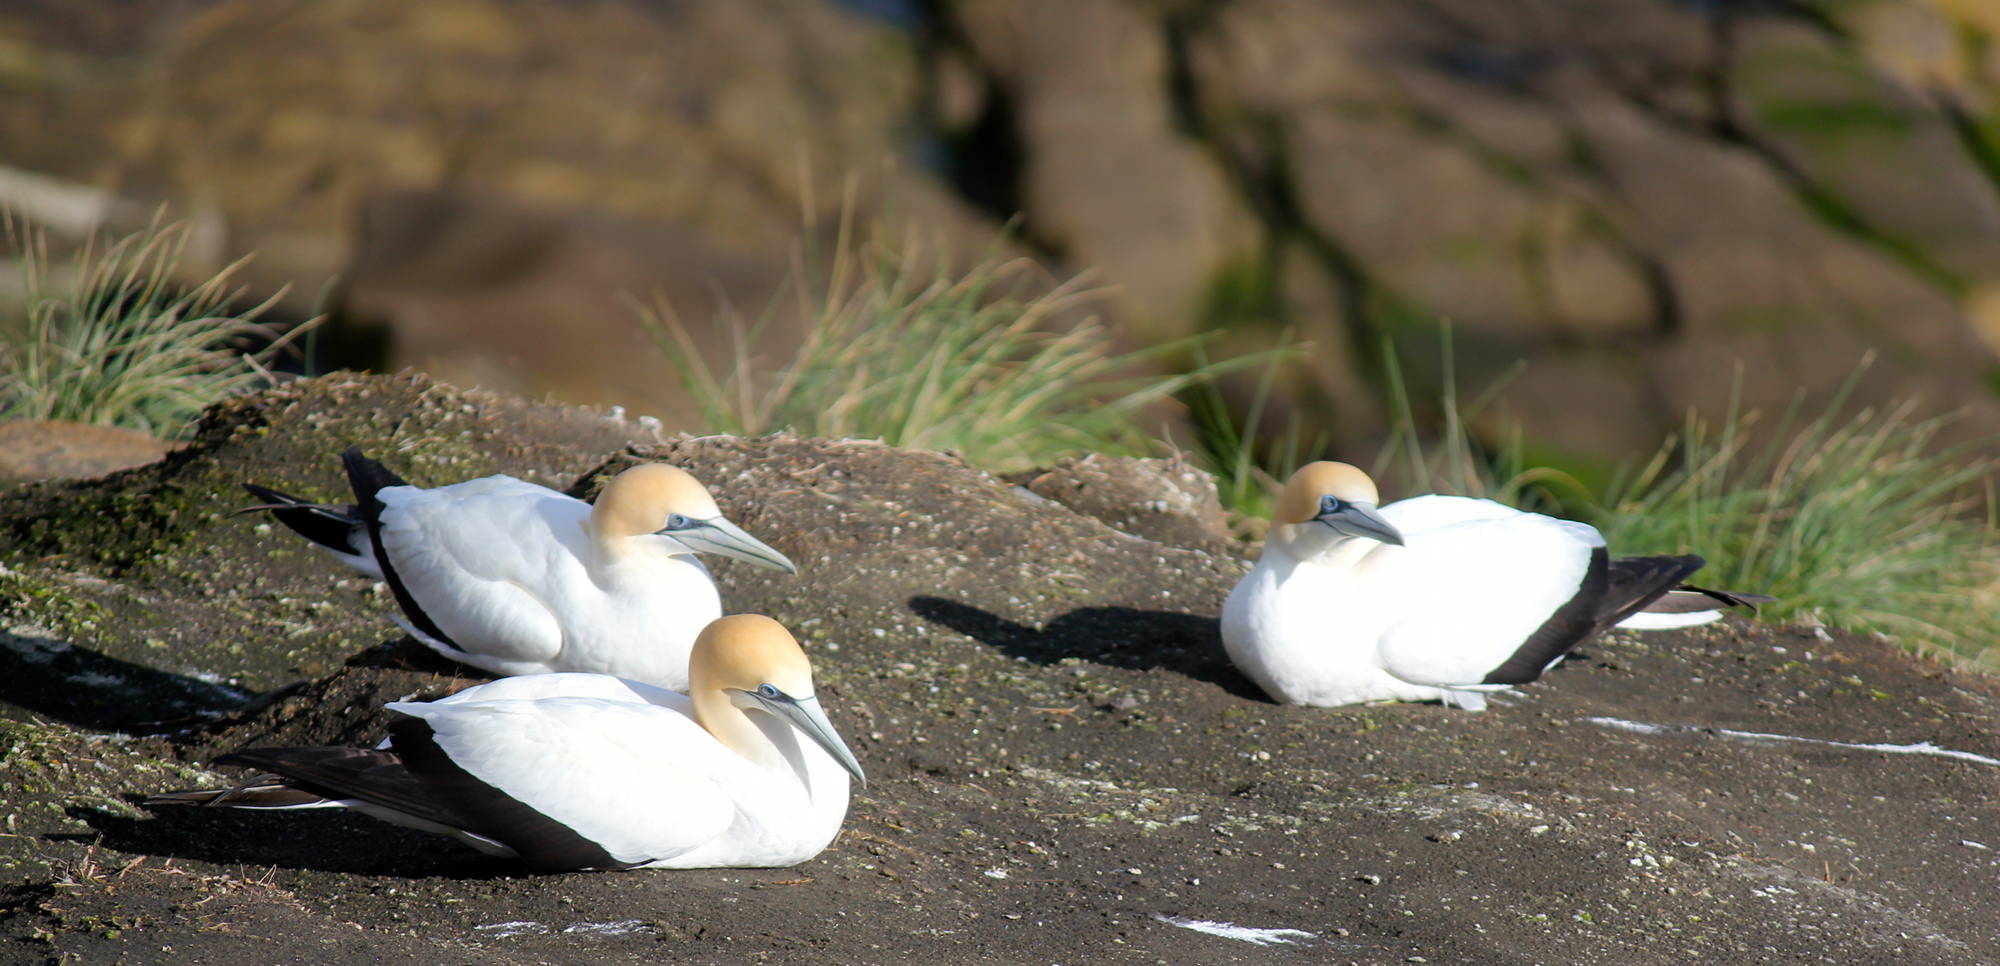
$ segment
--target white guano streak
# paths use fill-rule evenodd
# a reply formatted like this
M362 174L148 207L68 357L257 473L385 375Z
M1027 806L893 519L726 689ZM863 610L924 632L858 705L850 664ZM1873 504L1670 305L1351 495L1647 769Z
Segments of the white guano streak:
M1642 734L1659 735L1678 733L1709 733L1748 741L1789 742L1882 753L1927 755L1962 760L1986 765L2000 767L2000 760L1970 752L1944 748L1929 742L1921 742L1910 744L1854 743L1807 737L1687 725L1664 725L1630 721L1613 717L1585 717L1585 722Z
M1316 934L1304 930L1285 928L1261 928L1241 926L1231 923L1156 914L1152 918L1161 922L1210 935L1246 942L1261 946L1296 943L1317 938Z

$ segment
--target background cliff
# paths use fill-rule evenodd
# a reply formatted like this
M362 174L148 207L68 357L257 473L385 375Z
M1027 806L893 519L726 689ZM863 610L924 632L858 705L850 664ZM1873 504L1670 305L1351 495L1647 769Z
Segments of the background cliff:
M1475 383L1529 360L1486 432L1516 416L1538 444L1575 465L1610 464L1650 447L1691 408L1719 411L1735 383L1757 408L1830 393L1869 348L1882 355L1860 390L1869 402L1920 394L1932 408L1972 407L1978 428L2000 425L1993 348L2000 336L2000 65L1995 7L1977 0L1680 3L1667 0L1367 3L1316 0L786 3L248 2L17 4L0 12L0 145L10 169L0 194L68 229L139 220L160 201L196 221L212 265L255 250L249 275L264 292L292 282L290 310L302 318L321 297L334 311L313 363L415 366L448 379L687 417L625 299L662 293L698 331L722 306L779 317L771 341L783 342L794 303L780 296L801 234L826 241L843 208L967 258L1018 215L1009 246L1111 286L1101 305L1133 346L1220 328L1226 350L1265 347L1289 328L1313 345L1309 359L1287 372L1282 403L1344 444L1378 437L1388 416L1381 345L1400 346L1420 389L1437 384L1437 320L1454 322L1462 377Z

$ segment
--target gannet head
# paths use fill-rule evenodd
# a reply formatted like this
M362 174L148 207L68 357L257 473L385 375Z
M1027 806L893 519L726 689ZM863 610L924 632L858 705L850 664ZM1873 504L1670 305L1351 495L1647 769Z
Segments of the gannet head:
M1376 509L1379 498L1375 484L1363 470L1345 463L1319 460L1297 469L1280 494L1274 515L1271 540L1310 550L1362 539L1399 546L1405 544L1402 536Z
M644 463L628 468L612 480L597 497L591 516L593 534L602 542L653 534L665 537L678 552L719 554L768 568L796 574L796 567L787 557L738 528L724 517L709 492L688 472L664 463Z
M689 659L689 693L696 706L697 720L727 744L732 742L726 728L719 727L725 705L737 712L762 711L782 720L804 734L865 786L863 770L825 715L814 692L810 664L795 638L776 620L762 615L747 614L723 617L709 623L698 636Z

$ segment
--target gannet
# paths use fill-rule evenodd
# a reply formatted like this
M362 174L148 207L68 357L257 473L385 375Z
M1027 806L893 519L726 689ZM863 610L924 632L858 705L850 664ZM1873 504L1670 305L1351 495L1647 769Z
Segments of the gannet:
M351 446L341 455L358 503L352 506L315 504L253 483L246 486L278 520L350 566L387 583L406 619L398 622L416 639L452 659L504 676L570 671L609 674L675 690L686 689L688 650L700 629L722 614L718 589L694 553L716 553L785 572L797 572L790 560L725 519L707 490L688 472L663 463L639 464L617 475L593 504L501 474L430 489L413 487Z
M1234 664L1277 701L1325 707L1379 700L1437 701L1477 711L1485 706L1485 693L1534 680L1579 642L1613 625L1646 629L1697 624L1721 618L1721 606L1762 603L1772 598L1681 586L1683 580L1705 564L1699 555L1609 558L1602 535L1586 524L1526 512L1488 500L1432 494L1378 507L1378 488L1364 472L1346 463L1316 462L1299 469L1283 488L1261 557L1226 599L1220 624L1225 647Z
M385 749L333 747L260 749L221 756L215 763L267 771L234 788L167 793L147 799L149 805L182 804L271 809L346 807L395 823L451 836L489 854L518 858L535 870L786 866L810 859L833 841L848 808L850 775L865 783L863 771L822 710L804 652L781 623L760 615L737 615L709 623L693 645L689 695L605 675L569 673L497 680L430 703L399 701L385 706L399 715Z

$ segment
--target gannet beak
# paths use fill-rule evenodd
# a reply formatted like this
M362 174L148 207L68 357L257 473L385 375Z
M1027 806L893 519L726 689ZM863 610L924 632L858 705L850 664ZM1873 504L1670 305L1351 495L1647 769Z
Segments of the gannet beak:
M860 764L837 733L821 707L817 697L795 698L772 687L773 695L764 694L762 689L755 691L728 689L732 694L753 699L756 705L791 724L809 737L829 754L865 787L866 779Z
M718 516L707 519L691 521L684 527L659 531L685 545L696 553L713 553L747 562L754 565L796 574L798 569L787 557L747 533L723 517Z
M1403 546L1405 542L1399 531L1378 513L1373 504L1359 501L1348 501L1341 504L1339 509L1319 514L1315 519L1343 535L1373 539L1390 545Z

